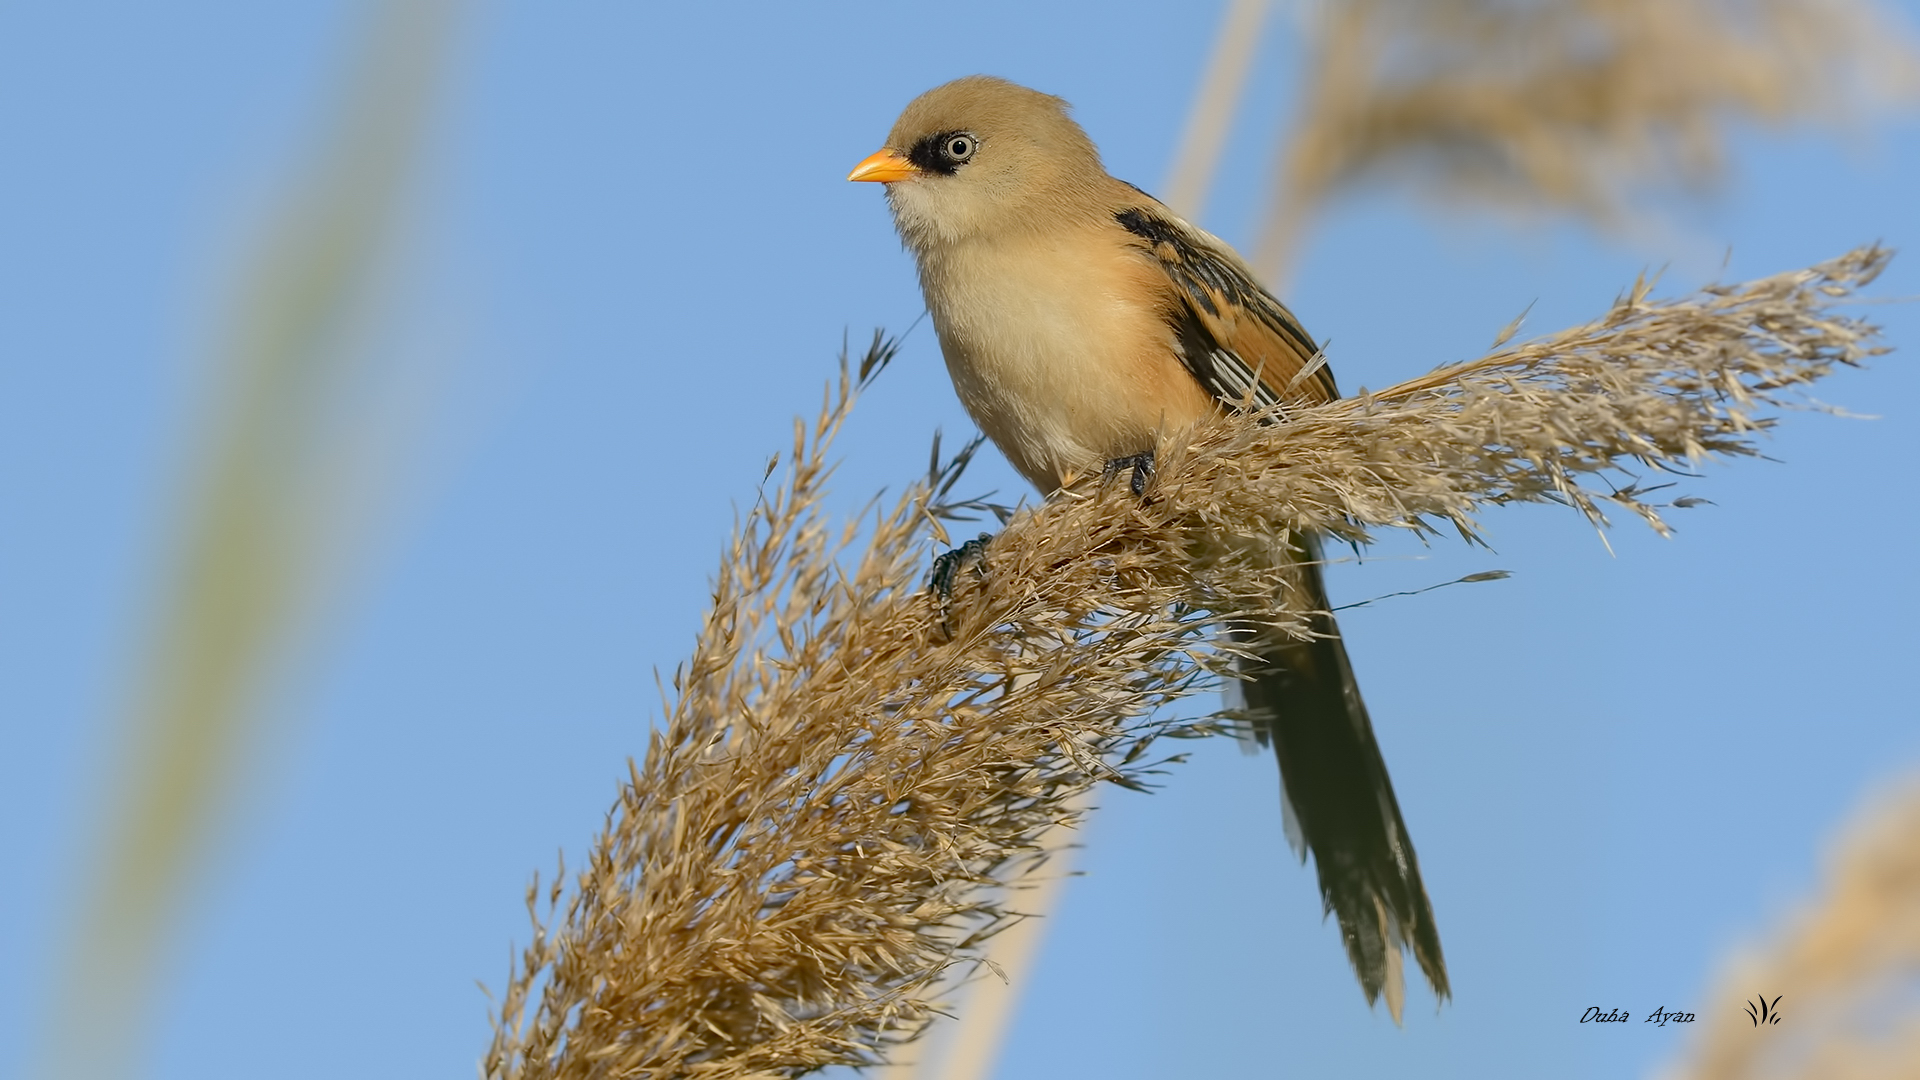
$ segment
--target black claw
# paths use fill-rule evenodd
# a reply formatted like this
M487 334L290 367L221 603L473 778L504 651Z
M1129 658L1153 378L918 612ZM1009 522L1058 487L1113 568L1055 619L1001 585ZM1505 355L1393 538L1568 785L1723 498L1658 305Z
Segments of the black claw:
M943 603L950 599L955 577L964 566L983 557L992 534L982 533L978 537L940 555L934 561L928 584Z
M1124 471L1131 470L1130 490L1137 497L1144 497L1146 488L1153 476L1155 469L1155 454L1152 449L1138 454L1112 459L1106 465L1104 472L1105 477L1111 478Z

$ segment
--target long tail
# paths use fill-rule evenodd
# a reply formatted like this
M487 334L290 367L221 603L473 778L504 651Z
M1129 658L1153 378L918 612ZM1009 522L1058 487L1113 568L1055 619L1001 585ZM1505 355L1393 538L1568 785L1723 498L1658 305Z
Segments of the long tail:
M1349 660L1325 595L1317 544L1307 539L1291 552L1304 605L1313 609L1313 639L1256 644L1258 661L1243 666L1241 691L1257 737L1274 747L1280 767L1289 838L1303 859L1312 851L1326 910L1336 913L1346 949L1370 1005L1384 992L1395 1023L1399 1022L1403 997L1402 950L1409 947L1439 999L1450 995L1439 938L1414 851Z

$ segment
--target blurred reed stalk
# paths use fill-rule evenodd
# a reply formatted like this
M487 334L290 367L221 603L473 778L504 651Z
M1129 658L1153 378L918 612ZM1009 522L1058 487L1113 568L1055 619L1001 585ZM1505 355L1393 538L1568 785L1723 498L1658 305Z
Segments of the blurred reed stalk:
M386 0L373 8L328 135L246 268L214 373L217 401L210 414L134 694L114 740L102 837L76 922L40 1061L46 1075L92 1079L124 1075L134 1067L169 942L264 715L267 691L312 607L321 574L336 555L342 465L357 455L350 399L370 374L355 341L390 246L459 6L458 0Z
M882 1080L984 1080L992 1076L1023 994L1035 976L1046 936L1071 874L1080 830L1057 828L1037 838L1045 854L1028 872L1008 885L1007 907L1014 916L982 946L981 965L967 965L957 978L945 979L932 996L953 1021L918 1038L912 1049L874 1070ZM1091 789L1065 802L1062 816L1082 823L1095 808ZM916 1050L919 1057L905 1057Z
M861 387L892 355L881 340L843 374L811 425L798 425L784 474L743 518L713 584L714 604L673 684L674 697L579 873L528 889L535 934L509 974L482 1071L495 1080L560 1077L747 1078L881 1062L930 1019L943 973L978 961L1010 916L1007 887L1029 874L1050 830L1075 823L1082 795L1102 780L1140 786L1173 759L1152 759L1158 738L1212 731L1209 722L1154 719L1160 709L1214 686L1231 661L1217 628L1246 619L1303 635L1306 613L1285 598L1266 552L1298 530L1364 543L1380 528L1477 538L1476 514L1491 505L1536 501L1568 506L1599 527L1622 511L1665 533L1662 511L1635 470L1691 470L1707 458L1753 455L1780 407L1802 403L1801 388L1834 369L1881 353L1872 324L1832 310L1879 274L1890 253L1867 247L1809 269L1657 303L1642 281L1596 322L1356 398L1290 412L1284 425L1225 415L1167 441L1145 499L1093 479L1013 518L943 601L924 588L927 535L959 473L951 463L858 520L834 524L823 510L832 442Z
M1455 210L1469 206L1528 216L1567 213L1611 230L1631 226L1643 216L1635 196L1663 186L1702 190L1724 171L1727 135L1740 121L1779 127L1806 120L1853 127L1877 105L1911 102L1920 88L1920 57L1906 28L1871 0L1325 0L1303 6L1304 73L1297 109L1278 141L1283 152L1251 262L1273 288L1283 287L1309 225L1334 197L1371 185L1400 187Z
M1866 805L1835 845L1821 893L1768 940L1731 958L1710 989L1687 1062L1666 1074L1673 1080L1909 1080L1920 1077L1920 859L1920 778L1910 778L1905 785ZM1764 992L1784 1022L1762 1029L1740 1006Z
M1271 5L1270 0L1228 0L1211 55L1202 70L1201 81L1188 115L1161 197L1178 215L1199 222L1240 100L1244 92Z

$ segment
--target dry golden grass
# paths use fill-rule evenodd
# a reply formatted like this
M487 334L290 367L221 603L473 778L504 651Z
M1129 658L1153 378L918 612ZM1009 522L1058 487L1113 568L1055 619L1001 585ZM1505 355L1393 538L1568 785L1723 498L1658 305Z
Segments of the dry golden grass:
M1920 57L1905 32L1868 0L1330 0L1313 8L1302 97L1252 263L1272 281L1289 264L1307 221L1333 193L1351 192L1363 182L1392 180L1429 197L1513 211L1570 211L1607 226L1630 218L1630 196L1650 182L1701 184L1720 172L1732 120L1777 125L1804 120L1846 123L1877 102L1909 98L1920 85Z
M1920 1077L1920 999L1916 998L1916 979L1920 979L1920 783L1910 781L1906 788L1871 805L1841 839L1829 869L1824 893L1764 945L1729 962L1709 999L1724 1006L1700 1015L1703 1022L1688 1065L1672 1074L1676 1080L1746 1080L1804 1078L1811 1080L1913 1080ZM1763 991L1778 997L1783 1023L1761 1030L1731 1003L1751 999Z
M1379 528L1475 536L1474 514L1493 503L1565 503L1599 524L1615 509L1665 529L1648 487L1629 470L1687 469L1706 457L1746 455L1804 384L1877 352L1874 327L1831 308L1879 273L1890 254L1869 247L1811 269L1659 303L1639 283L1597 322L1365 396L1293 413L1283 425L1226 417L1170 441L1145 500L1094 480L1012 519L943 605L924 588L926 535L956 472L946 467L862 520L835 526L823 511L830 445L860 385L890 354L879 342L797 434L784 476L740 522L691 658L676 672L671 706L579 874L528 891L536 933L510 975L483 1070L490 1078L787 1076L831 1064L877 1062L933 1015L935 982L952 966L969 964L1021 905L999 885L1019 879L1084 792L1103 779L1136 784L1154 770L1153 741L1209 727L1164 716L1161 707L1210 685L1225 662L1213 629L1249 618L1298 634L1303 613L1280 605L1264 545L1305 529L1364 542ZM1261 538L1236 549L1220 537Z

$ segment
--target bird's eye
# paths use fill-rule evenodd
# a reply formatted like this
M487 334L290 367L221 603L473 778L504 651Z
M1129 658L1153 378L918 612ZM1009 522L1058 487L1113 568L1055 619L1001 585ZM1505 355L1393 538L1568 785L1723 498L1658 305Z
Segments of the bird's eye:
M944 146L944 150L948 158L957 162L965 161L971 157L975 151L977 146L976 140L971 136L963 134L957 134L949 137Z

